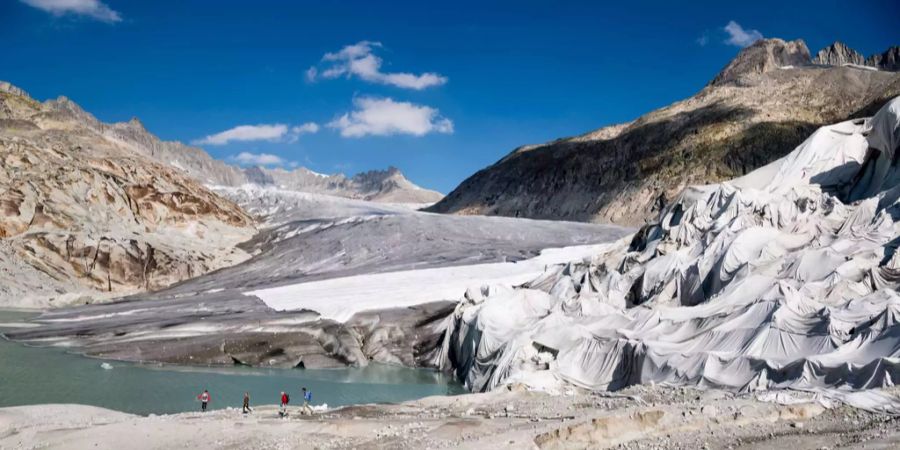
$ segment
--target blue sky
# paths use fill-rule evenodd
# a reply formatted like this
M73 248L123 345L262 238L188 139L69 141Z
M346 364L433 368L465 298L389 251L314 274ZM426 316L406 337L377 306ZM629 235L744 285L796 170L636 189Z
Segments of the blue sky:
M10 81L40 100L66 95L105 122L122 121L138 116L149 130L165 139L196 143L218 158L246 163L299 164L320 172L355 172L395 165L415 182L446 193L472 173L496 161L517 146L585 132L604 125L625 121L699 91L741 48L757 36L804 39L813 52L837 39L867 55L900 43L900 3L893 1L855 2L692 2L686 6L668 2L565 2L561 1L471 2L324 2L237 1L1 0L0 5L0 80Z

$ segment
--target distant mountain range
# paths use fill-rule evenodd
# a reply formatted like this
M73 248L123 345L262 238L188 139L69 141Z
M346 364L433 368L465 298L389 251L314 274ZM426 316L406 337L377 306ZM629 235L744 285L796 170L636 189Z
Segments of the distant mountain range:
M430 210L444 213L497 215L534 218L605 222L634 225L655 217L685 186L713 183L737 177L787 154L819 126L855 117L871 115L889 99L900 94L900 73L896 73L899 49L895 46L883 53L864 58L838 42L819 52L814 60L803 40L763 39L744 49L696 95L645 115L631 122L609 126L578 136L518 148L490 166L469 177Z
M252 167L242 168L213 158L202 149L185 145L179 142L162 141L147 131L139 120L133 118L131 121L102 126L103 134L132 147L137 151L175 167L207 185L228 186L233 187L248 183L295 191L333 195L348 198L397 203L434 203L444 196L436 191L424 189L410 182L397 168L391 167L386 170L374 170L348 177L342 174L323 175L302 167L291 170L279 168Z

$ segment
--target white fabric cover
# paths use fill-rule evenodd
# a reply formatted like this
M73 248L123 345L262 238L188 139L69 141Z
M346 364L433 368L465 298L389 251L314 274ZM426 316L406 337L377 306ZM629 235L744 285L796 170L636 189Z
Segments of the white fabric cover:
M900 257L894 252L898 244L898 169L894 156L900 137L900 99L894 99L871 119L845 122L819 129L789 155L734 182L689 188L664 212L658 224L641 232L646 239L631 246L627 239L608 246L592 260L549 267L544 275L516 289L488 289L487 295L463 300L448 322L441 365L453 369L472 391L489 390L507 381L554 380L592 389L617 389L636 383L685 384L743 391L787 388L836 394L841 400L856 399L872 410L886 405L872 405L873 396L850 394L860 390L893 385L900 375L900 298L895 291L900 283Z

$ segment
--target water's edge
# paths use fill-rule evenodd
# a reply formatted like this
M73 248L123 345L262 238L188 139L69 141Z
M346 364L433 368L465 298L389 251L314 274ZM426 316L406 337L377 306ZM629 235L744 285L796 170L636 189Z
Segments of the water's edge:
M212 396L211 409L240 408L244 392L250 392L252 405L277 404L282 390L288 393L292 403L301 403L301 386L313 391L313 403L333 407L360 404L401 402L434 395L453 395L464 393L465 389L446 374L431 370L380 364L372 364L362 368L322 369L269 369L240 366L226 367L188 366L103 360L70 353L63 348L29 346L3 338L0 342L0 407L58 403L74 403L96 406L139 415L175 413L200 410L196 395L207 388ZM35 311L0 310L0 324L22 322L36 315ZM7 329L0 325L0 333Z

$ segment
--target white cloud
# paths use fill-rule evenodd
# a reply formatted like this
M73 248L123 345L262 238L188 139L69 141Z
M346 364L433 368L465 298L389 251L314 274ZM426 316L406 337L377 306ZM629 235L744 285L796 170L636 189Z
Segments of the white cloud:
M311 67L304 73L306 74L306 78L308 82L313 82L315 81L318 74L318 71L316 67Z
M291 127L290 131L287 135L286 138L289 143L293 143L297 141L300 135L307 134L313 134L319 131L319 125L313 122L310 122Z
M275 124L241 125L222 132L207 136L201 139L195 140L192 143L196 145L225 145L233 141L277 141L286 140L290 142L295 142L300 135L316 133L319 129L319 125L312 122L302 124L291 127L285 124Z
M319 125L313 122L309 122L301 125L295 126L291 128L292 132L298 135L303 134L313 134L319 131Z
M252 141L263 140L276 141L284 137L288 130L288 126L284 124L261 124L259 125L241 125L222 132L207 136L202 139L194 141L195 144L218 145L225 145L232 141Z
M389 98L360 97L354 100L355 110L345 114L331 122L326 126L339 130L342 137L361 137L369 135L385 136L389 135L402 134L421 136L434 132L448 134L453 133L453 123L449 119L442 117L437 109L406 102L397 102Z
M697 44L701 46L705 46L707 45L709 41L709 37L707 33L705 33L696 39Z
M417 75L403 72L391 73L386 73L381 70L383 62L381 58L373 54L373 48L381 47L380 42L362 41L356 44L346 46L338 52L325 54L321 60L331 64L321 72L314 66L309 68L306 72L307 81L313 81L319 78L333 79L342 76L350 77L355 76L365 81L390 85L403 88L419 90L434 86L442 85L447 82L447 78L439 74L430 72Z
M740 24L732 20L724 28L725 32L729 35L728 39L724 41L727 44L742 47L746 47L763 38L762 33L754 29L745 30Z
M276 155L264 153L257 154L246 152L242 152L229 158L242 165L264 166L271 165L284 165L289 163L282 158Z
M113 10L99 0L21 0L23 3L50 13L56 16L60 16L68 14L87 16L100 21L111 23L120 22L122 19L119 13Z

